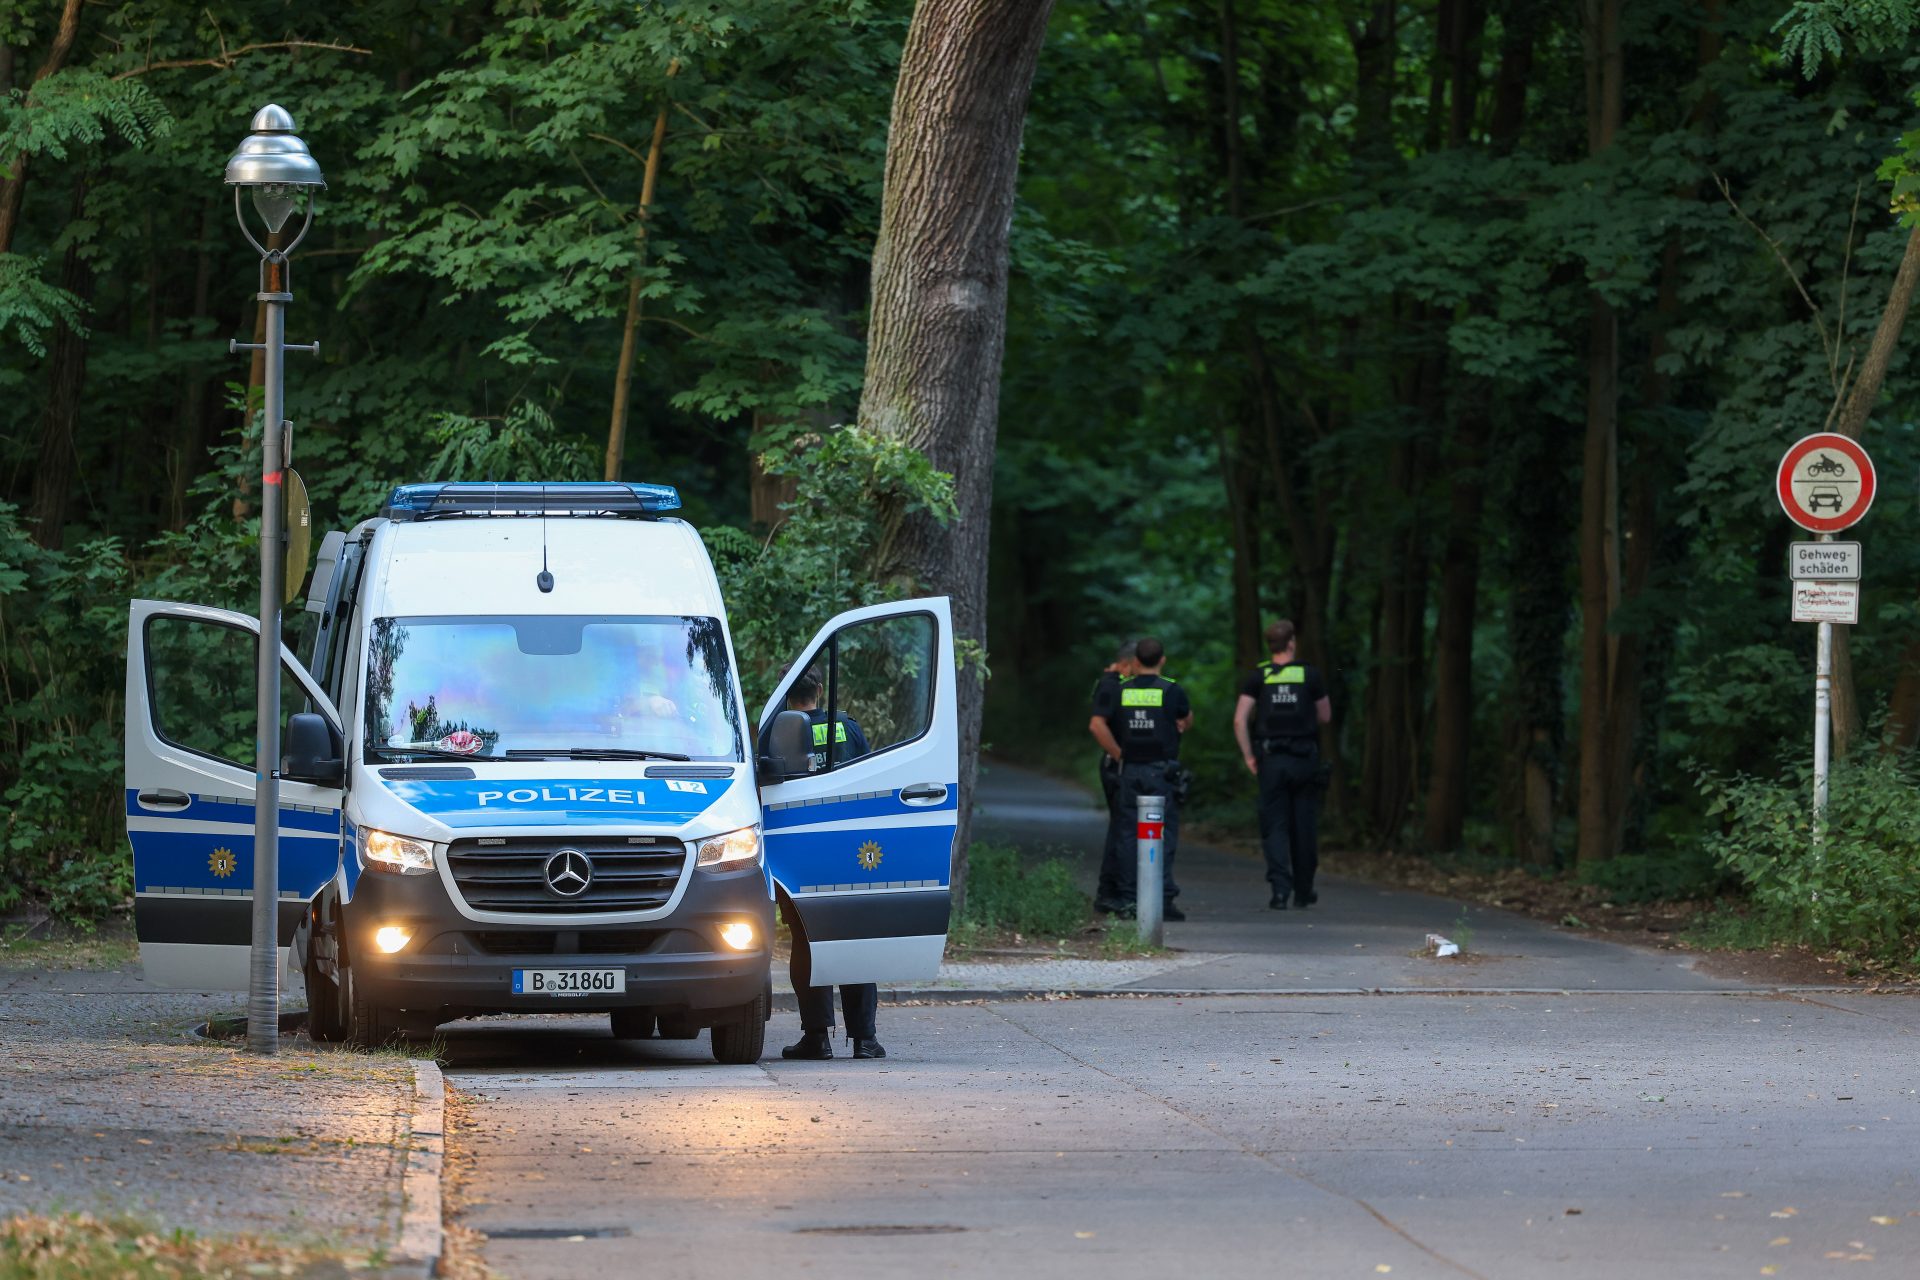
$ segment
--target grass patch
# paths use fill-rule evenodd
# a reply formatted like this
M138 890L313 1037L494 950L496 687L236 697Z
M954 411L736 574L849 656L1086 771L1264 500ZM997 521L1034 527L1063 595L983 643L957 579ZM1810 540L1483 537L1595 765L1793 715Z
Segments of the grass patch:
M162 1230L132 1218L97 1218L84 1214L46 1216L26 1214L0 1221L0 1280L238 1280L260 1276L337 1277L370 1265L368 1260L350 1260L336 1251L249 1236L208 1237L178 1229Z
M138 945L130 928L118 925L97 929L54 926L50 934L26 925L12 924L0 929L0 968L109 970L130 966L138 961Z
M969 869L964 912L958 925L978 931L1010 932L1044 942L1082 933L1089 921L1090 905L1086 894L1074 884L1071 866L1062 859L1048 858L1026 863L1016 847L974 842L969 853Z

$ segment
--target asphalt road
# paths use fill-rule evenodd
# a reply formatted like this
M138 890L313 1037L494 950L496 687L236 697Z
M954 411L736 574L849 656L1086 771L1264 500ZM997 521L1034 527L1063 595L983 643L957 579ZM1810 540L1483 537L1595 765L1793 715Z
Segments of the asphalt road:
M448 1026L450 1080L473 1096L467 1224L487 1233L483 1259L504 1276L867 1276L1206 1277L1234 1275L1447 1277L1820 1275L1872 1260L1874 1275L1920 1275L1920 1000L1905 996L1718 993L1672 957L1579 939L1491 913L1511 964L1500 982L1549 994L1338 994L1160 996L882 1008L886 1062L784 1063L776 1047L798 1034L794 1014L776 1014L763 1064L718 1068L700 1043L615 1044L601 1019L535 1019ZM1257 869L1196 857L1187 940L1237 938L1241 961L1388 989L1379 974L1422 972L1396 945L1431 910L1456 918L1458 905L1331 884L1322 912L1262 916ZM1368 935L1381 942L1379 963L1337 955Z
M469 1023L452 1028L451 1079L474 1095L469 1224L487 1233L484 1260L507 1277L816 1275L1140 1277L1237 1275L1566 1277L1811 1275L1870 1256L1884 1275L1920 1274L1920 1109L1915 1094L1920 1002L1900 997L1581 996L1573 997L1154 997L883 1009L890 1060L717 1067L693 1044L615 1045L595 1020L535 1027ZM794 1016L778 1015L773 1031L792 1036Z

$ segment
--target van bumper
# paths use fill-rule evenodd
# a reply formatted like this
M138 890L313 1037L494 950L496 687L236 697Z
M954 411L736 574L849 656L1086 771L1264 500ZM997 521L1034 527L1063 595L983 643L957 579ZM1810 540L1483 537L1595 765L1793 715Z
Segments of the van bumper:
M376 1005L442 1018L513 1012L595 1012L640 1007L703 1025L703 1015L723 1015L749 1004L768 992L775 917L761 869L714 874L695 869L678 907L667 917L626 923L579 925L557 915L504 924L470 921L453 905L437 875L402 876L370 871L360 877L353 900L343 911L344 935L355 982ZM619 970L625 974L625 992L578 995L515 994L516 969ZM385 954L374 944L373 933L388 925L409 929L412 935L399 953ZM746 950L735 950L721 939L720 928L735 921L752 924L755 938Z

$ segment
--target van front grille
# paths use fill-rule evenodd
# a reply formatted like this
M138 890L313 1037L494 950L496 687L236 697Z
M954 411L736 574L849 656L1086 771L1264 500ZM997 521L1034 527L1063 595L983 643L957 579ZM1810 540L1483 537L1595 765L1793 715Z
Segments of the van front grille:
M566 838L542 837L519 839L462 839L451 843L448 859L454 882L467 905L478 910L532 914L564 914L650 911L666 905L689 866L685 844L670 837ZM581 855L592 871L585 889L571 897L558 891L549 883L548 868L558 855L569 850Z

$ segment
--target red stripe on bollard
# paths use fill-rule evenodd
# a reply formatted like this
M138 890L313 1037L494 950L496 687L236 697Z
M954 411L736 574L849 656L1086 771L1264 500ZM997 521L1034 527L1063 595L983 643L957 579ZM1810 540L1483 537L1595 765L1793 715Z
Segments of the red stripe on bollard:
M1158 823L1137 823L1137 838L1156 840L1163 838L1164 824Z

